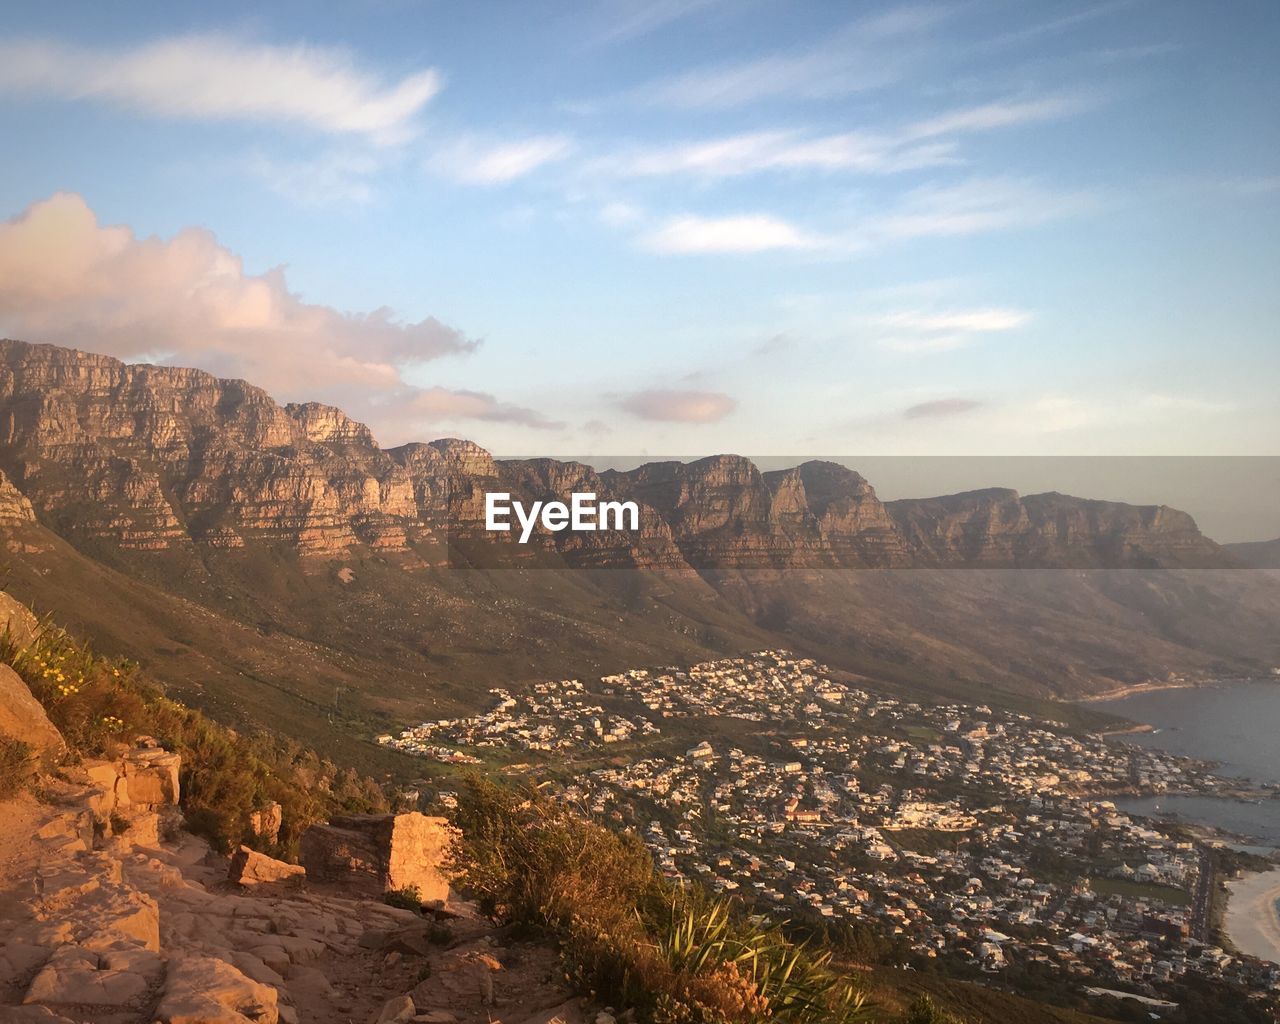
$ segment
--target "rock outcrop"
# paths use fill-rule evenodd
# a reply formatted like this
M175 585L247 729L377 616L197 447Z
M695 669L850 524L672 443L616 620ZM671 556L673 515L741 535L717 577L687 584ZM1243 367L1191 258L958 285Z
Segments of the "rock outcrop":
M306 879L305 867L281 861L242 845L231 855L227 880L242 886L259 888L270 887L286 887L299 885Z
M312 825L301 837L299 858L309 877L320 881L341 882L343 886L375 897L390 891L415 890L423 903L444 902L449 895L449 882L444 866L456 837L455 832L445 819L413 812L399 815L364 815L335 817L326 825Z
M121 805L102 818L103 799L128 787L121 760L85 763L75 783L47 779L50 804L26 798L0 807L17 832L7 841L0 876L0 1021L75 1024L346 1024L352 1021L422 1021L440 1024L545 1024L554 1019L581 1024L590 1018L562 982L555 949L532 943L504 946L496 926L468 905L454 902L428 917L383 904L380 893L363 900L346 885L226 886L227 865L201 841L179 830L162 839L114 829ZM346 819L351 831L391 839L396 881L414 877L409 858L438 856L436 821L406 815L403 820ZM251 874L275 873L280 863L256 855L241 859Z
M12 526L35 522L36 518L33 508L28 498L19 491L5 474L0 471L0 526Z
M1022 496L1008 489L991 489L929 499L892 502L886 507L912 551L916 565L981 567L1158 568L1163 567L1210 568L1231 565L1231 557L1218 545L1202 535L1189 514L1163 506L1141 506L1082 499L1055 493Z
M46 757L55 757L66 748L61 734L50 720L42 705L31 693L24 680L11 668L6 665L0 665L0 734L29 744L37 754Z

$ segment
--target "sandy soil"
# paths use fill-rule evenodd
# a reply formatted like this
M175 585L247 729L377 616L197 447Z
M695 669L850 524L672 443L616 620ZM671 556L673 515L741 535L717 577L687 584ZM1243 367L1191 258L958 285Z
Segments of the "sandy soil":
M1244 953L1280 964L1280 869L1247 876L1228 883L1229 899L1225 922L1226 930L1233 944Z

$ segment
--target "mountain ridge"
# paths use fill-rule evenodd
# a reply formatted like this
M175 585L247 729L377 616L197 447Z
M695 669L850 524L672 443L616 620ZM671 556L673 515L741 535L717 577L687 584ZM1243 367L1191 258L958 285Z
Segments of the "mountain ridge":
M236 548L255 541L284 542L307 554L334 555L359 544L388 552L439 556L453 538L471 541L482 535L483 491L501 488L543 501L578 489L637 500L646 509L638 537L540 534L540 546L557 550L569 565L693 568L1120 567L1232 567L1231 554L1202 535L1189 515L1163 506L1135 506L1048 493L1023 497L1005 488L883 503L865 477L837 463L814 461L765 474L743 456L720 454L689 462L657 462L620 472L552 459L497 459L473 442L450 438L381 449L369 428L322 402L278 404L262 389L192 369L133 364L74 350L5 340L0 345L0 463L13 485L54 528L146 551L197 544Z
M278 720L311 743L355 744L394 725L474 708L491 686L696 660L773 646L791 647L900 692L958 697L980 692L1014 702L1080 696L1154 678L1266 674L1280 662L1280 584L1266 572L1240 571L1236 559L1175 510L992 489L936 498L881 502L870 480L837 463L815 461L767 473L739 455L645 465L623 473L555 459L498 460L474 442L451 437L381 449L366 427L323 403L277 404L261 388L194 370L135 365L69 349L0 341L0 543L16 594L62 613L119 654L160 665L184 697L231 722ZM527 547L484 531L484 494L495 489L532 502L583 490L642 503L638 532L537 533Z

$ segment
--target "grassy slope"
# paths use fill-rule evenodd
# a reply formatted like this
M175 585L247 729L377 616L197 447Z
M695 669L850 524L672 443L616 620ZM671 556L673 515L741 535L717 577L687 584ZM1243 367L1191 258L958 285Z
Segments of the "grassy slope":
M100 650L137 659L185 700L232 725L267 724L367 770L415 774L422 763L377 747L368 738L392 726L485 706L487 689L545 678L595 674L639 664L684 662L760 646L767 638L742 617L728 610L705 588L672 587L631 572L407 570L371 556L343 563L356 574L349 584L338 579L338 565L277 552L215 554L204 561L171 553L96 561L40 527L9 531L6 588L41 610L54 610L65 627L91 638Z

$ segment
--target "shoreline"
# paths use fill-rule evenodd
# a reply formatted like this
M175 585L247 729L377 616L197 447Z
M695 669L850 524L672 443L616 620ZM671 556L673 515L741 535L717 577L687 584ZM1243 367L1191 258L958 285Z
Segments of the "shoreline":
M1242 953L1275 963L1280 965L1280 868L1269 870L1227 882L1228 898L1224 921L1224 928L1232 944Z
M1122 699L1141 694L1168 690L1189 689L1212 685L1219 680L1205 680L1197 681L1160 682L1154 681L1125 685L1102 693L1086 695L1072 699L1069 703L1090 704Z
M1089 694L1065 700L1064 703L1077 704L1091 704L1124 699L1128 697L1149 693L1171 690L1191 689L1237 683L1276 682L1280 686L1280 680L1272 676L1249 676L1247 677L1217 677L1192 680L1166 681L1151 680L1144 682L1125 685L1100 693Z

